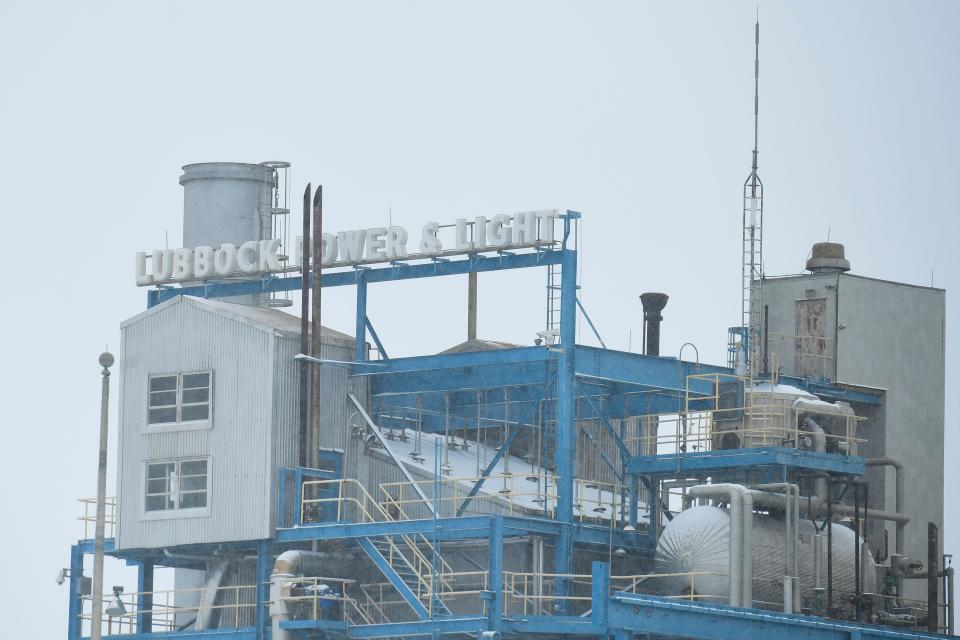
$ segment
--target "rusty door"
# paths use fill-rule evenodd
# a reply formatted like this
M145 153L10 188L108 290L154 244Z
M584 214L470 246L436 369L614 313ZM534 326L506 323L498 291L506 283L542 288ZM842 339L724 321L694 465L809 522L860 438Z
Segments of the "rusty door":
M829 354L826 344L825 328L826 310L826 298L796 300L796 333L795 352L796 374L802 377L826 377Z

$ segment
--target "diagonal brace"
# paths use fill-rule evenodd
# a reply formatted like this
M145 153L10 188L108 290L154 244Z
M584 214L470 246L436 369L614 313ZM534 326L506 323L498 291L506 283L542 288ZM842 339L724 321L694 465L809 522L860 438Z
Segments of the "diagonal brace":
M574 383L580 390L592 411L612 438L617 446L621 459L621 463L625 465L627 461L631 458L630 452L619 435L609 422L604 414L600 412L597 406L586 391L579 382Z
M525 426L527 421L539 403L545 396L545 394L534 403L532 403L527 413L519 422L519 427L511 433L507 440L501 445L496 454L489 463L475 483L461 505L457 509L457 517L461 516L469 505L472 500L479 492L487 478L509 449L513 441ZM556 370L551 375L544 387L545 393L556 378Z

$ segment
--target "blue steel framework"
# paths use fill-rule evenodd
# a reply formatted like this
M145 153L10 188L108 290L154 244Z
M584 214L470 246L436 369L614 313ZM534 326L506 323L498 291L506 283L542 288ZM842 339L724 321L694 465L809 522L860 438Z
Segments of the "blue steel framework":
M474 254L419 264L394 263L381 269L368 267L321 275L321 286L357 286L355 361L364 362L368 331L383 358L376 368L355 365L353 375L367 377L382 423L389 423L388 411L418 397L429 404L443 402L449 412L474 412L475 390L511 388L511 403L551 404L556 427L554 463L559 485L557 507L551 517L468 515L457 517L365 523L344 522L300 523L298 503L293 514L286 514L287 492L307 478L330 478L331 473L307 469L282 470L277 517L278 527L275 539L225 545L257 557L256 622L254 628L150 633L149 596L140 596L137 633L122 638L258 640L271 637L265 606L273 557L282 550L307 542L338 539L361 542L371 537L426 533L441 541L489 539L486 615L427 617L412 622L347 626L343 621L287 620L281 625L297 637L401 638L491 632L512 636L626 638L649 635L717 639L765 636L769 639L930 638L942 636L801 616L666 599L632 593L610 593L610 565L593 562L592 608L588 616L570 616L561 604L554 615L504 617L504 540L538 534L555 540L554 574L569 574L576 545L614 546L649 554L656 542L656 525L642 531L616 530L575 521L573 510L573 469L576 420L595 417L618 444L621 466L613 472L629 486L629 521L636 529L639 487L681 471L699 473L766 470L768 479L784 478L791 469L858 475L864 471L862 458L776 448L645 456L632 456L610 420L675 410L681 392L704 398L713 392L708 382L696 379L686 388L688 374L731 372L726 368L575 345L575 318L579 303L576 284L577 252L566 245L579 213L564 213L561 246L545 246L526 253L500 252L494 256ZM560 345L390 359L366 313L368 283L551 265L561 267ZM148 296L148 307L179 295L222 297L300 289L301 277L287 276L152 290ZM190 560L174 560L158 548L117 552L108 539L107 552L138 567L138 592L151 592L154 566L190 566ZM93 552L92 540L82 540L71 548L68 640L81 638L80 587L84 556ZM876 398L867 394L821 384L812 390L823 396L876 404ZM425 413L424 430L442 431L437 407ZM210 552L209 544L177 548L179 558ZM554 594L561 598L570 592L566 579L557 579ZM473 496L494 465L490 463L472 491ZM795 385L811 387L806 380L790 380ZM517 422L519 432L527 418Z

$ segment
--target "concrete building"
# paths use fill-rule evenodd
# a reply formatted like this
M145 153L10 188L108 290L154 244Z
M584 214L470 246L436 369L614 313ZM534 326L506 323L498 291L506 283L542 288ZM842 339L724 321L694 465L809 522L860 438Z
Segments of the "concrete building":
M881 280L851 273L842 245L824 243L816 245L807 264L808 274L763 279L762 292L766 339L763 346L767 368L787 375L845 385L874 388L882 400L882 407L856 406L857 415L867 418L858 428L864 440L857 453L868 458L890 457L902 464L908 498L900 508L911 518L906 527L906 555L914 559L925 560L927 523L935 522L942 532L944 494L945 290ZM894 469L874 466L867 471L872 506L895 504ZM924 584L908 583L909 597L925 597ZM889 541L894 539L893 524L887 523Z

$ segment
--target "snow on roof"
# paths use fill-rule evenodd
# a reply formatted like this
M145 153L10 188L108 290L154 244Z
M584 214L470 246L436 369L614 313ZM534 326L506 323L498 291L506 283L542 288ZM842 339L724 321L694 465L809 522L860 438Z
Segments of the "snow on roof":
M122 328L143 318L178 304L187 304L229 317L286 333L300 334L300 318L293 315L277 309L233 303L219 300L190 296L178 296L138 314L123 322ZM322 327L321 335L337 340L353 342L354 338L349 335L326 327Z
M770 393L787 394L801 396L807 398L816 399L816 397L807 391L800 388L789 385L781 384L772 384L769 382L754 382L752 389L746 390L749 392L754 391L758 393Z
M441 355L446 354L483 351L506 349L519 347L520 345L506 342L480 339L471 339L453 346L440 352Z
M385 436L392 450L414 476L430 479L434 477L436 449L439 441L440 465L449 464L451 472L443 479L459 480L458 484L465 492L472 488L476 479L496 454L496 449L467 440L468 449L445 447L444 434L421 433L419 452L423 462L415 461L410 455L416 450L417 438L415 432L407 431L408 440L390 439L398 434L398 430L379 429ZM537 500L543 488L543 476L548 473L543 467L535 465L515 456L506 455L498 462L478 493L488 500L492 498L532 511L543 511L544 503ZM610 520L612 493L595 487L587 489L587 482L580 482L579 487L580 495L575 497L574 516ZM551 510L555 505L556 489L551 480L549 488ZM508 470L512 477L505 481L503 477ZM640 502L640 512L646 510L646 505ZM647 522L646 516L638 516L640 522ZM506 488L511 489L510 493L499 493ZM457 438L458 444L464 440Z
M807 391L790 385L780 384L773 385L768 382L755 382L751 391L758 393L771 393L796 396L794 401L794 405L804 405L817 408L817 410L828 409L835 412L838 408L838 405L821 399Z

